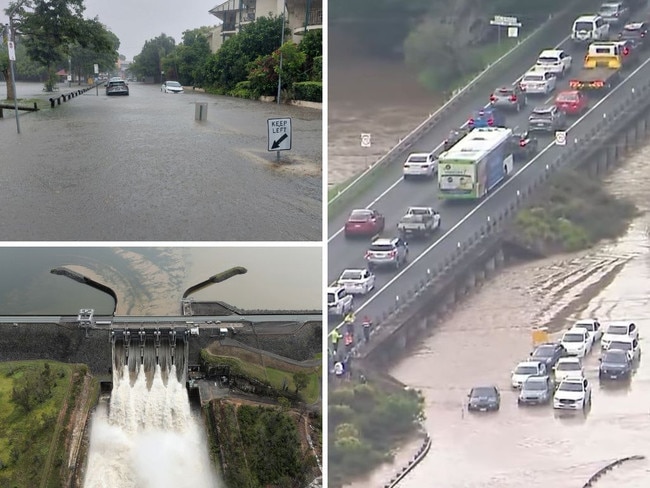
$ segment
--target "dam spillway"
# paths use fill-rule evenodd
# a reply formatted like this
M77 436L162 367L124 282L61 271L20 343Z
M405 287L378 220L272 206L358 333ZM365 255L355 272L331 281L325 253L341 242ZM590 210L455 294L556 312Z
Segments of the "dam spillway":
M209 459L207 444L200 419L191 410L185 383L187 367L188 342L186 333L175 335L170 328L128 329L111 331L113 386L109 402L101 402L93 416L90 435L90 446L83 488L177 488L184 487L211 488L220 486Z

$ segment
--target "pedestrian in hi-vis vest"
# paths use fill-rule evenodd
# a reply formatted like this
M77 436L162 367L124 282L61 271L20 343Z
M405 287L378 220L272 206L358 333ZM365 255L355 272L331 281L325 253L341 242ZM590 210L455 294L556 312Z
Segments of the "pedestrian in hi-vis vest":
M354 313L350 312L345 316L344 321L346 327L346 331L347 331L352 334L354 334L354 323L356 318Z
M338 346L339 342L342 337L341 333L337 330L339 329L334 329L331 334L332 340L332 345L334 354L338 353Z

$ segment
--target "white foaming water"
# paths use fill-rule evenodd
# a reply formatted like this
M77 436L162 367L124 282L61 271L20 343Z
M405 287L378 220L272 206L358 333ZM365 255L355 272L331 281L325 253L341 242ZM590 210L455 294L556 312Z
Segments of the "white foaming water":
M151 387L147 388L147 377L145 368L140 368L134 384L130 384L128 365L123 370L114 373L110 409L100 404L93 417L87 471L84 483L84 488L211 488L219 485L207 451L207 444L199 423L192 415L185 388L177 378L175 365L171 367L166 385L160 366L156 366Z

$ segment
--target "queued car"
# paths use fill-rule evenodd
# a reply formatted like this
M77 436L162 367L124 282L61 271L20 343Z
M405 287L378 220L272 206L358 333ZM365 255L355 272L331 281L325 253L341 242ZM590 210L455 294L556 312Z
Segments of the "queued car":
M629 17L630 13L629 9L624 2L608 2L602 4L597 12L607 24L619 24L626 21Z
M555 106L561 111L568 115L582 115L589 109L588 99L584 92L577 90L569 90L559 93L555 100Z
M160 90L164 93L170 93L175 94L184 93L184 91L183 87L179 82L175 81L165 81L162 85Z
M531 360L527 360L519 363L511 374L511 386L517 389L521 388L526 379L532 376L543 376L547 374L547 368L543 362Z
M438 164L438 158L435 152L431 152L429 153L412 153L408 155L403 167L403 176L404 180L415 177L424 178L431 178L437 174Z
M553 396L554 388L553 380L547 375L542 375L540 376L529 376L524 382L521 388L518 398L518 405L540 405L549 403Z
M560 383L563 379L576 379L585 378L584 369L580 358L573 356L571 357L566 357L560 358L556 365L553 368L554 375L556 383Z
M408 245L403 239L399 237L393 238L378 238L373 241L366 252L365 257L367 265L370 270L380 267L391 267L398 269L407 261L409 252Z
M506 123L506 118L503 112L493 107L477 110L474 115L468 120L467 125L470 130L475 128L488 127L505 127Z
M641 352L638 340L634 338L628 337L621 337L621 338L611 341L607 350L608 351L616 350L620 350L625 351L632 362L639 360Z
M647 49L648 45L648 22L636 22L634 23L630 23L625 25L621 32L619 32L617 38L620 40L630 40L636 43L637 47L641 49Z
M485 412L490 411L498 411L500 407L500 392L496 386L481 386L472 388L468 395L467 406L468 411L481 411Z
M348 294L343 286L338 285L336 286L327 288L327 295L328 315L333 316L344 316L353 310L353 299L352 295Z
M547 371L549 371L558 363L560 359L566 356L566 351L562 345L558 343L543 343L538 345L530 355L531 360L543 363L545 366Z
M351 213L346 222L344 228L344 233L345 237L360 236L374 236L382 232L385 226L385 217L377 211L372 209L354 209Z
M562 78L572 69L572 57L562 49L549 49L541 52L538 57L536 64L539 67L543 70L555 74L557 78Z
M466 135L469 133L470 129L468 128L459 128L451 130L449 134L443 143L443 151L447 151L453 147L457 143Z
M107 83L105 88L105 92L107 96L117 96L115 95L128 96L129 94L129 89L128 85L123 79L118 78L116 79L112 79Z
M490 96L490 103L493 108L504 110L513 110L518 112L527 105L527 99L520 86L517 84L513 86L503 86L496 89Z
M612 350L605 351L599 360L600 361L599 370L599 379L604 380L614 380L631 379L633 368L632 361L626 351L615 349L610 349Z
M353 295L357 294L364 295L368 293L374 289L376 278L373 273L366 269L345 269L342 273L337 281L337 285L343 286L347 294Z
M594 344L599 341L600 341L603 335L603 331L600 322L596 319L581 319L574 323L573 328L583 328L587 330L592 335Z
M545 67L539 66L535 66L523 75L519 83L521 88L526 94L527 96L534 95L540 95L547 96L556 89L557 79L556 75Z
M611 342L622 338L629 337L638 339L638 329L635 323L629 322L614 322L607 325L606 329L601 339L601 348L605 350L609 348Z
M584 329L580 328L578 329L571 329L565 332L562 336L561 343L566 350L569 356L575 356L579 358L584 358L591 350L593 344L593 340L588 331Z
M561 382L555 392L553 400L553 408L564 410L585 410L591 403L591 385L588 379L582 378L580 379L566 379Z
M549 106L537 107L533 109L528 121L528 132L548 132L552 133L559 130L563 130L566 126L566 115L554 105Z
M527 131L520 133L513 133L510 141L512 153L515 159L527 160L529 159L538 152L538 139Z

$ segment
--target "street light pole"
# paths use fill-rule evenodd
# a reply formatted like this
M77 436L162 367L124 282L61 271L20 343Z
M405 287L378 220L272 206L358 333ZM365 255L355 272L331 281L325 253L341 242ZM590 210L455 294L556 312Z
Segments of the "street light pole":
M285 23L285 14L286 4L287 3L283 2L282 21L281 39L280 52L279 65L278 76L277 99L278 106L281 102L281 87L282 73L283 59L282 46L284 45ZM278 152L278 158L279 156L279 150Z

